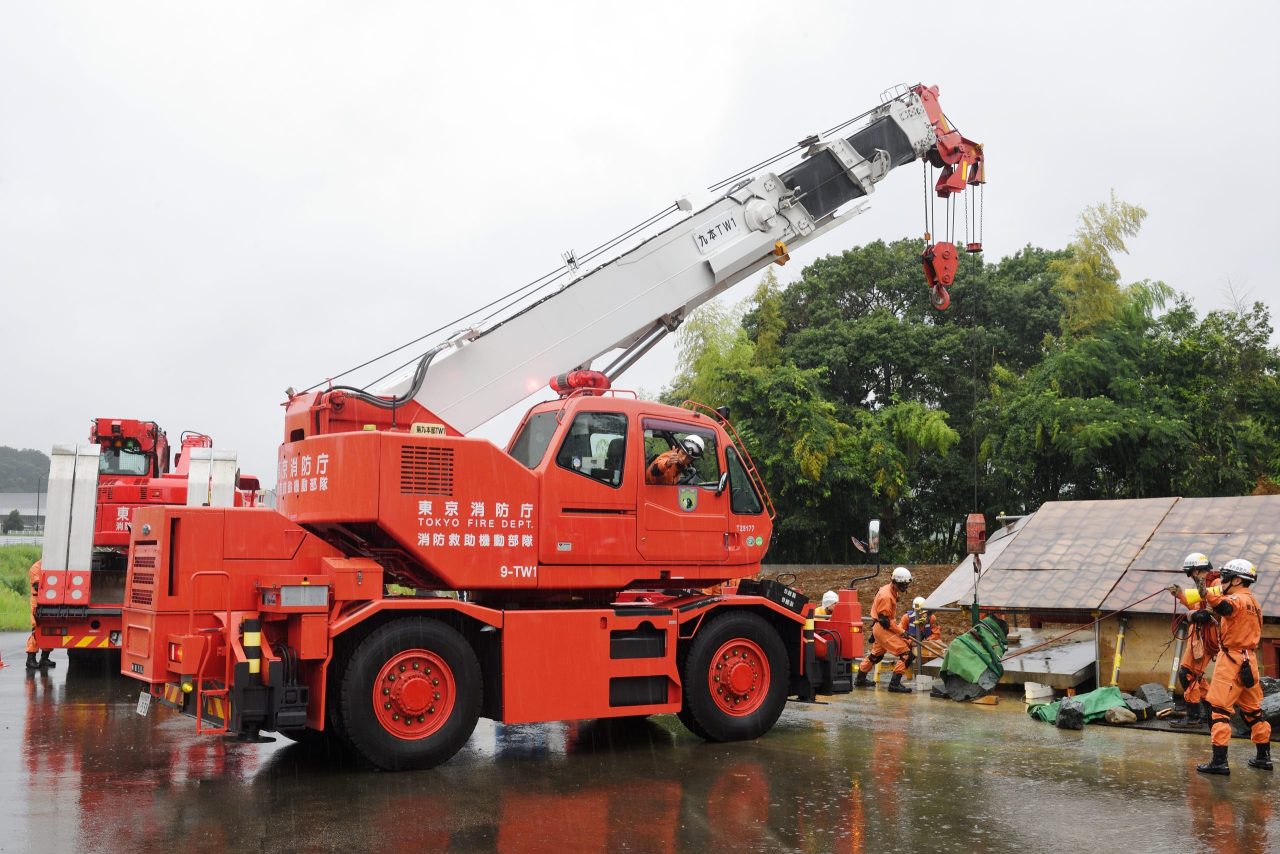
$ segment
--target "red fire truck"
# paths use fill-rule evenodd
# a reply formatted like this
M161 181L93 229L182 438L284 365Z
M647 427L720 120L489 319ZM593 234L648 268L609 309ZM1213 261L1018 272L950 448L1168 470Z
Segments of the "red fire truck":
M566 254L563 275L525 293L509 313L485 326L458 331L380 389L335 385L289 396L278 473L279 510L159 507L140 509L132 529L121 670L148 685L138 703L144 712L153 697L196 718L197 729L256 738L262 730L335 741L383 770L427 767L448 759L466 742L480 715L508 723L675 713L692 732L717 742L758 737L772 728L787 701L849 689L852 660L862 653L860 608L849 590L830 618L812 623L805 598L780 582L757 579L775 516L767 489L725 413L695 403L673 408L612 388L615 378L700 304L862 211L856 203L896 167L924 159L942 170L934 189L944 199L983 182L982 150L946 122L933 87L913 86L891 93L850 133L851 121L797 145L798 163L721 182L704 205L684 199L623 237L628 247L610 261ZM549 376L554 397L529 409L505 448L465 434L539 389ZM927 244L922 260L937 305L944 305L956 255L953 243ZM679 464L677 478L653 477L659 458ZM588 366L617 351L603 371Z
M45 662L51 650L66 649L69 657L120 648L120 630L131 519L137 508L158 505L256 506L259 486L256 478L237 475L234 451L214 450L212 438L198 433L184 433L172 471L170 467L171 452L166 433L153 421L100 418L93 420L87 445L55 445L51 460L48 510L36 600L34 640Z

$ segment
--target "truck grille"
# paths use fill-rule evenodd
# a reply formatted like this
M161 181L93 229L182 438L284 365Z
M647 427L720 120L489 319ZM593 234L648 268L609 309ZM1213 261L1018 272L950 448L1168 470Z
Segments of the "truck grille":
M149 606L153 604L154 591L150 589L141 589L135 586L131 591L130 602L134 605L138 605Z
M431 446L426 447L406 445L401 448L401 470L400 493L406 495L426 495L453 496L454 466L454 448Z

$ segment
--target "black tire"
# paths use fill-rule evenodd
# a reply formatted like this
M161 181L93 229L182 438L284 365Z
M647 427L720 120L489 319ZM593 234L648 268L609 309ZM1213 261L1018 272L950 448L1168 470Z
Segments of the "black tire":
M354 751L376 768L392 771L423 769L442 763L457 753L471 736L479 716L482 697L482 673L475 653L459 632L437 620L419 616L397 618L374 630L357 647L347 663L342 678L340 702L342 730ZM447 717L429 722L430 733L422 737L408 738L392 732L380 717L384 712L374 707L375 684L392 659L419 651L447 667L452 684L452 705L448 707ZM422 686L418 674L402 671L418 686ZM397 674L393 672L387 678L394 679ZM410 715L403 719L411 725Z
M706 623L694 638L682 667L683 708L678 716L688 729L706 740L722 742L756 738L767 732L776 722L786 703L789 678L789 661L783 641L776 629L760 616L750 612L725 612ZM757 651L768 666L768 678L756 681L746 703L754 709L742 714L727 711L722 702L713 695L710 682L717 654L736 641Z
M698 737L705 740L713 740L707 732L698 722L688 708L687 697L684 701L685 705L677 712L677 717L682 724L693 734Z

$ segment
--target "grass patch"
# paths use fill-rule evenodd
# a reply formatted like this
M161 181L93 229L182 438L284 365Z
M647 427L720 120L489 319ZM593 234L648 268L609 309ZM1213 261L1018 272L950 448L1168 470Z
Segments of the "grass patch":
M30 609L28 573L32 564L40 558L42 547L29 545L0 546L0 630L26 630L30 628Z
M29 598L20 595L5 587L0 587L0 631L16 630L28 631L31 627Z

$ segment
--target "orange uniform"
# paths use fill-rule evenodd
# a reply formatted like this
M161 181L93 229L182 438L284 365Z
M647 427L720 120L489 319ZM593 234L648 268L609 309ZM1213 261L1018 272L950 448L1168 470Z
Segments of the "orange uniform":
M35 633L36 629L36 609L38 602L38 595L40 583L42 576L41 562L37 561L31 567L29 571L30 602L32 631L27 640L25 651L30 654L39 651Z
M1218 629L1214 622L1201 622L1198 618L1189 623L1190 627L1180 663L1178 678L1183 687L1183 699L1186 704L1198 703L1206 698L1209 686L1204 674L1219 649ZM1175 598L1191 611L1193 615L1200 611L1209 613L1207 603L1199 600L1195 591L1180 591L1174 593ZM1219 579L1218 573L1211 572L1206 576L1205 585L1215 585Z
M939 626L935 615L927 613L927 618L922 621L915 611L911 610L904 614L899 623L899 633L913 639L923 640L939 637Z
M646 469L646 482L650 484L663 485L677 485L680 476L693 460L682 448L674 447L655 458Z
M1234 707L1239 707L1243 719L1250 727L1251 740L1256 744L1269 744L1272 728L1261 711L1262 691L1256 649L1261 638L1262 610L1257 600L1247 587L1240 586L1225 595L1220 587L1208 587L1203 599L1218 616L1220 647L1207 697L1212 710L1211 743L1216 747L1227 747L1231 737L1230 718ZM1252 672L1251 679L1241 679L1241 671L1246 663ZM1187 591L1187 598L1193 602L1199 601L1198 591Z
M864 674L870 671L873 666L881 661L887 652L891 652L898 657L892 672L899 675L905 674L913 659L910 644L903 634L896 621L897 600L899 591L895 583L889 582L879 589L873 601L871 612L873 619L873 643L870 655L863 658L858 669Z

